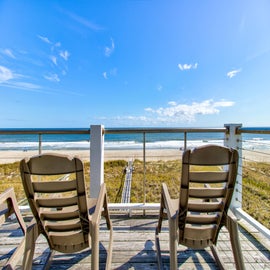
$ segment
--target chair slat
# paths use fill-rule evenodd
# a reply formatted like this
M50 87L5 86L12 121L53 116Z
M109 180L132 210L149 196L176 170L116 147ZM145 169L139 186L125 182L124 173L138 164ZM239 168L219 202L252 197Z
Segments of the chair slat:
M227 189L221 188L190 188L189 191L189 197L196 198L208 199L215 198L219 198L224 197L226 190Z
M198 226L192 226L188 224L187 224L185 229L184 238L185 239L191 239L194 241L200 241L204 240L211 239L213 234L213 230L215 229L215 225Z
M210 171L208 172L190 172L189 174L189 178L190 182L205 183L220 183L225 182L228 176L228 172L227 171L223 171L217 172Z
M208 146L203 149L204 148L197 148L193 149L192 155L190 156L189 163L191 165L214 166L227 165L230 161L230 157L231 157L230 153L226 147L221 147L214 145L208 145Z
M59 221L63 220L67 220L77 218L79 217L79 212L77 211L66 211L62 210L60 211L54 210L56 211L46 211L48 212L42 211L40 214L40 218L43 220Z
M35 192L42 193L58 193L67 192L71 191L76 190L76 180L72 180L70 181L66 181L62 182L56 181L38 182L33 182L33 188Z
M65 156L67 157L63 158L59 155L55 155L45 154L44 155L34 156L36 157L31 157L27 162L32 175L52 175L65 174L72 173L75 171L83 170L83 166L81 163L77 163L75 159L71 157Z
M220 202L190 202L188 205L188 211L195 212L199 212L203 213L208 212L218 212L222 210L222 203Z
M74 197L70 197L52 198L43 198L45 199L38 198L36 201L40 208L41 207L49 207L47 208L56 207L66 207L76 205L78 204L78 197L76 196L72 196Z
M65 232L67 231L59 232L49 232L48 234L50 237L52 242L56 245L68 246L77 245L85 242L85 240L84 236L81 232L81 230L77 230L79 231L71 231Z
M217 223L218 219L219 219L219 215L217 214L209 215L205 214L197 215L192 214L188 214L186 218L186 223L195 224L213 224Z
M45 227L48 232L54 231L55 232L70 231L74 230L78 230L82 228L82 227L81 223L79 219L73 219L71 220L65 220L60 222L56 222L46 221L45 223Z

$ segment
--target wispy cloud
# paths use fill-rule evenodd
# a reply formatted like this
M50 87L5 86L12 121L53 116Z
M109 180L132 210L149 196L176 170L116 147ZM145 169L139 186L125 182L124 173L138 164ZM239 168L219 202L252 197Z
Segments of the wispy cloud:
M198 65L198 63L194 63L196 64L178 64L178 67L181 71L193 69L197 69Z
M55 64L54 65L58 66L57 65L57 57L52 55L53 56L50 56L51 61Z
M227 77L231 78L230 79L234 77L240 72L241 72L241 69L234 69L236 70L232 70L227 73Z
M66 62L68 61L70 56L70 52L67 50L62 48L62 45L60 41L54 42L52 41L47 37L38 34L38 38L45 43L49 45L48 48L47 54L45 53L50 61L51 62L53 63L53 69L54 70L50 70L52 66L48 67L45 73L49 74L51 75L44 75L43 77L47 80L51 81L52 82L59 82L61 76L65 76L67 73L67 66Z
M17 88L25 90L32 90L30 91L41 89L41 87L39 85L27 82L13 82L9 84L10 87Z
M113 52L115 48L114 40L111 38L111 46L109 47L105 47L105 48L104 52L106 57L109 57Z
M157 109L149 108L147 108L144 110L168 121L176 121L174 120L181 121L185 121L190 122L194 121L197 115L205 115L216 114L220 112L220 108L225 107L229 107L234 105L234 102L230 101L224 101L224 100L216 102L210 99L211 100L207 100L200 102L194 102L191 104L179 104L173 101L168 103L169 107L161 107Z
M12 70L6 67L2 66L0 66L0 87L16 88L17 89L32 91L37 90L41 88L39 85L31 83L32 82L19 81L17 80L25 76L19 74L15 74Z
M107 72L103 72L103 74L102 74L104 78L104 79L108 79Z
M157 86L157 90L160 91L162 91L163 87L161 84L158 84Z
M56 74L47 74L49 75L44 75L44 77L45 79L50 81L53 82L60 82L60 79L58 75Z
M5 82L14 78L14 76L13 72L9 69L3 66L0 66L0 83L1 83Z
M66 50L64 51L60 51L60 56L66 61L67 61L70 55L70 53Z
M104 78L104 79L108 79L109 77L113 77L117 75L117 68L114 68L112 69L108 72L106 71L102 73L102 74Z
M39 40L40 39L44 42L48 44L52 44L52 42L46 37L38 35Z
M61 8L60 11L68 16L69 18L83 26L91 30L95 31L99 31L104 29L103 27L91 21L90 20L80 16L75 13L69 11Z
M1 53L11 58L16 59L16 58L13 53L11 49L3 49L2 48Z

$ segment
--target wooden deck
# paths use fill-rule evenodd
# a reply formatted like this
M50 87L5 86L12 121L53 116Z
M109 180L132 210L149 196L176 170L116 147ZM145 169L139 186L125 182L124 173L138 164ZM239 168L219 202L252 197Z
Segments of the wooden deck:
M134 214L130 217L125 211L120 213L112 213L111 217L114 229L114 239L113 250L112 269L134 269L138 270L145 269L157 269L157 258L155 244L155 228L157 221L157 212L152 212L148 213L144 216L141 212ZM246 269L270 269L270 245L269 240L265 240L255 229L248 227L249 233L240 225L240 237ZM178 258L178 263L179 269L218 269L212 256L211 252L203 250L195 251L187 249L184 247L179 247ZM13 249L20 240L22 235L17 223L10 221L1 226L0 235L0 267L12 253ZM89 250L76 254L69 255L56 253L53 259L50 269L90 269L90 261ZM226 265L226 269L235 269L229 238L227 231L224 229L220 235L218 247L220 252L220 255ZM49 253L45 239L40 236L36 248L33 269L42 269ZM164 269L169 269L169 256L168 233L167 223L165 221L163 231L160 236L160 240ZM101 240L100 269L104 269L106 254L104 247L106 248L108 244L108 234L104 224L102 224L100 240ZM243 223L244 226L249 226Z

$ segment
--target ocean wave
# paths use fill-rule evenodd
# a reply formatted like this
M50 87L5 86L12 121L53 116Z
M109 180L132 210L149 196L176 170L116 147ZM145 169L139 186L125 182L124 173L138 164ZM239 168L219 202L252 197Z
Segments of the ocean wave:
M62 149L71 150L85 150L90 149L90 141L78 141L60 142L54 141L56 142L42 142L42 149L47 150L64 150ZM134 149L143 149L143 143L136 141L104 141L104 148L109 150ZM146 142L146 149L183 149L185 146L183 140L169 140L165 141L156 141ZM32 150L36 150L40 147L38 142L0 142L0 150L20 150L25 151ZM252 139L243 141L243 149L270 149L270 140L262 140ZM203 145L210 144L214 144L223 145L225 141L221 140L187 140L187 147L191 148L196 147Z

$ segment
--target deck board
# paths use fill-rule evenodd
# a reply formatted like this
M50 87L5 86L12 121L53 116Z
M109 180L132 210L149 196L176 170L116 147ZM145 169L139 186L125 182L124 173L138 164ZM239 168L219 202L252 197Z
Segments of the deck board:
M148 270L157 269L157 257L155 245L155 227L157 223L157 214L153 213L145 215L140 214L135 214L131 217L124 212L120 213L113 213L111 215L114 231L112 269L125 270L125 269ZM251 234L239 225L240 234L240 238L246 269L270 269L270 260L269 241L260 242L255 238L262 239L259 234L255 231ZM179 269L209 269L213 270L218 268L209 249L196 251L180 246L178 253L178 263ZM0 229L0 267L12 253L14 249L22 237L22 233L18 227L19 226L12 221L4 224ZM55 253L51 265L51 269L90 269L91 263L90 249L76 254L67 254ZM222 230L218 244L219 253L225 264L227 269L235 269L228 233L225 228ZM48 246L44 237L39 237L35 251L35 257L33 265L33 269L42 269L49 253ZM169 269L169 260L168 227L166 220L163 225L163 229L160 235L160 241L162 260L164 265L164 269ZM100 269L105 269L106 253L105 249L108 244L109 235L105 227L105 222L102 222L100 233Z

